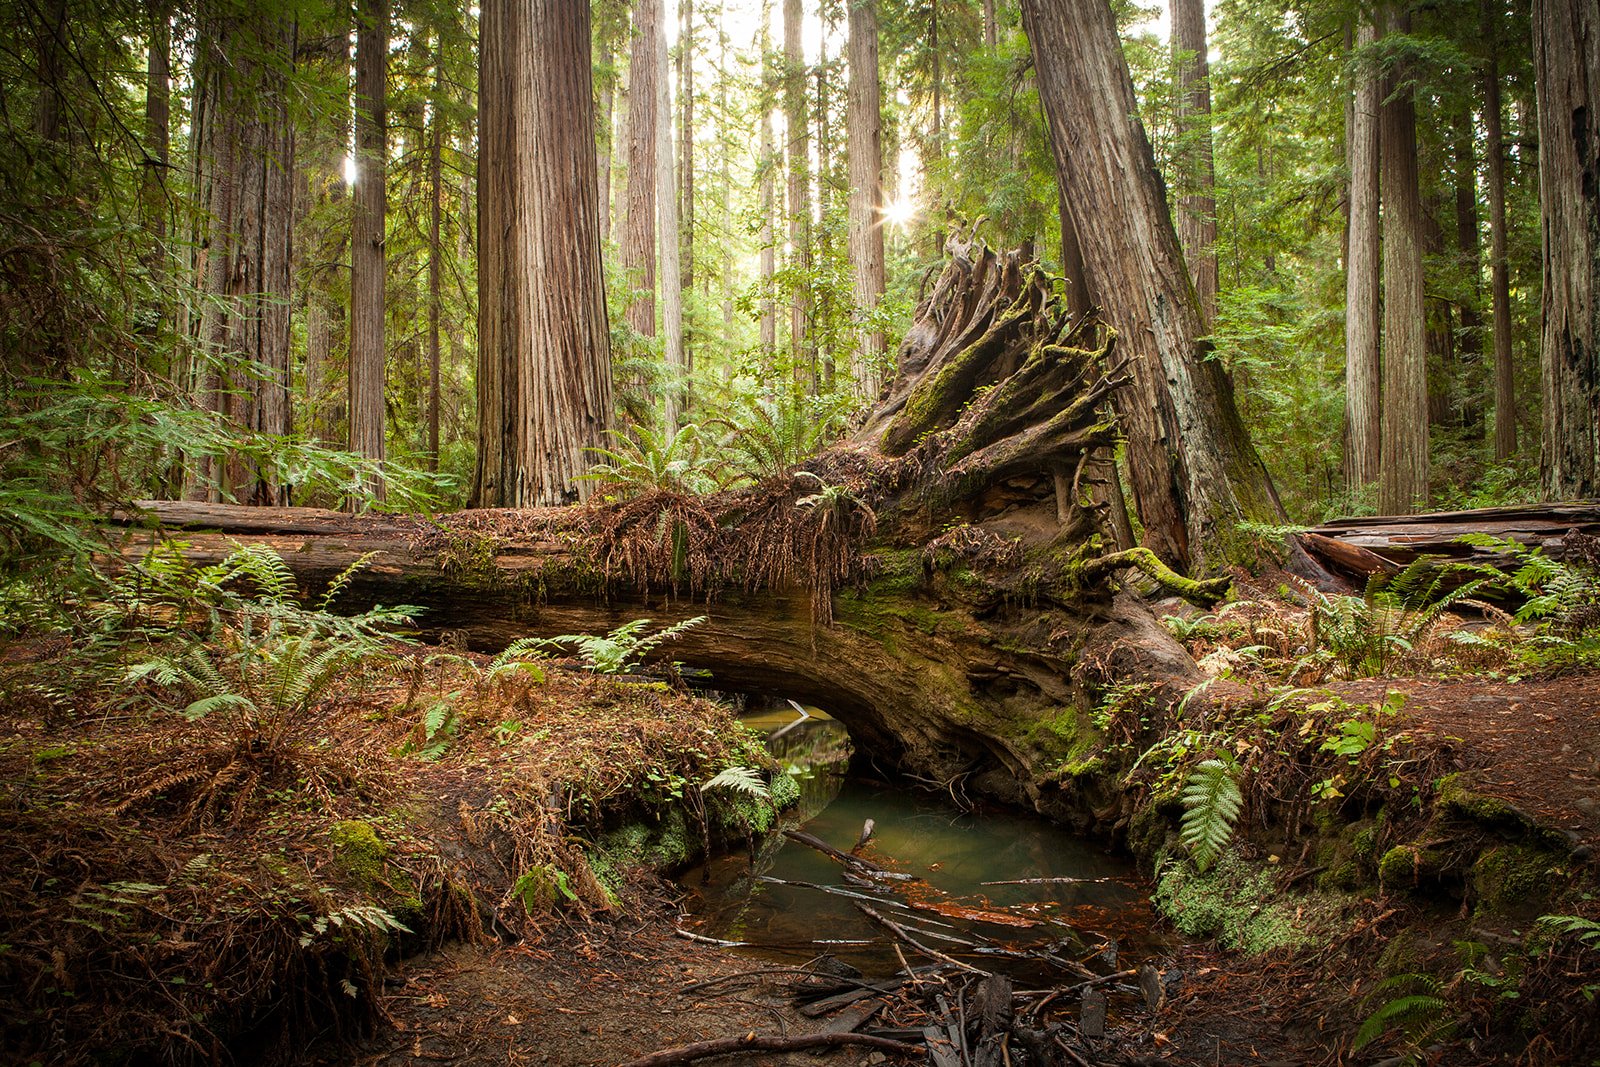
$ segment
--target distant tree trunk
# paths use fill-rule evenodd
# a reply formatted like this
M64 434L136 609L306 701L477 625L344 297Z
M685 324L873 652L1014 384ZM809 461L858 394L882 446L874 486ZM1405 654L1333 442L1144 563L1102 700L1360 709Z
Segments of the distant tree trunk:
M601 262L589 6L588 0L488 0L481 13L479 144L479 446L473 501L477 507L527 507L559 504L588 496L589 483L578 480L591 461L585 449L605 445L612 410L609 336Z
M853 299L860 316L874 313L885 290L885 258L882 209L884 200L880 78L876 0L861 0L849 6L848 27L847 152L849 169L848 214L849 254L852 270ZM884 333L864 327L860 332L858 351L849 370L856 395L871 402L882 389L881 365L885 346Z
M427 436L428 467L431 473L438 470L439 446L441 371L441 268L442 264L441 227L444 192L442 177L442 147L444 122L440 109L444 96L442 57L434 55L434 102L429 121L429 198L428 293L428 369Z
M614 107L616 78L614 73L604 79L600 86L596 127L597 145L597 176L602 232L609 235L611 231L611 176L614 133ZM608 39L600 46L599 65L608 68L613 66L615 58L612 42Z
M348 381L349 447L353 453L379 461L385 457L386 416L385 391L387 349L385 337L386 258L384 245L387 201L387 107L386 96L389 26L388 0L360 0L357 17L355 108L356 180L352 199L350 352ZM384 487L380 478L368 490L374 500L383 501Z
M717 140L724 147L717 154L720 158L720 178L719 205L721 218L731 218L732 188L732 152L728 150L729 78L727 60L728 33L720 26L726 10L725 0L719 0L718 36L718 60L716 86ZM722 317L725 336L731 336L735 315L732 242L721 242L719 267L722 295Z
M1378 481L1381 460L1380 263L1380 162L1378 128L1381 87L1368 55L1362 55L1352 94L1346 150L1350 176L1345 308L1346 330L1345 475L1347 485L1353 490ZM1363 16L1356 34L1358 53L1368 53L1379 37L1377 28Z
M1111 325L1119 331L1118 353L1129 361L1133 382L1118 399L1126 433L1129 474L1148 546L1179 565L1222 566L1232 553L1240 519L1270 519L1282 514L1270 480L1241 422L1225 372L1199 339L1205 333L1142 123L1111 10L1104 0L1024 0L1022 7L1060 181L1072 193L1067 206L1077 233L1096 235L1081 244L1086 265Z
M1505 156L1503 129L1503 107L1498 62L1501 15L1497 0L1481 0L1481 30L1488 50L1488 61L1484 70L1484 112L1487 194L1490 213L1491 305L1493 328L1493 360L1496 460L1504 463L1517 450L1517 423L1512 355L1507 238Z
M1179 143L1178 233L1206 327L1215 322L1218 290L1218 271L1215 253L1216 233L1210 87L1204 0L1175 0L1171 3L1173 48L1178 64L1177 118Z
M634 0L634 33L630 55L627 130L627 184L622 213L622 233L619 260L624 285L635 292L627 305L626 318L631 328L641 336L653 337L657 334L655 300L656 274L658 166L671 166L670 160L658 160L658 127L661 122L658 51L663 47L662 0Z
M151 7L146 84L144 151L145 155L142 185L143 224L156 250L150 264L163 269L166 260L164 247L168 234L168 213L167 178L170 162L171 35L170 16L164 5L156 4Z
M168 284L170 265L168 175L170 171L170 101L171 95L170 54L171 48L170 15L163 3L151 4L149 16L143 151L144 155L140 189L141 221L150 242L142 260L148 272L155 295L147 306L148 321L141 332L156 334L165 326L171 326L172 296Z
M694 11L693 0L680 0L681 16L678 62L678 78L681 115L679 143L681 177L679 182L681 249L681 277L683 291L692 291L695 283L694 239L695 217L695 144ZM683 343L686 369L693 370L692 324L686 320ZM690 405L686 392L685 409Z
M1481 313L1481 228L1478 204L1477 169L1472 110L1464 105L1454 118L1456 246L1460 268L1467 281L1466 297L1460 307L1460 331L1456 341L1456 351L1467 386L1460 416L1462 426L1473 440L1481 440L1483 436L1482 372L1483 368L1483 325Z
M55 142L62 139L62 125L65 108L64 80L67 61L66 39L68 18L68 0L44 0L40 23L36 27L36 50L40 91L35 106L33 125L35 135L43 142Z
M760 333L763 365L768 381L776 367L776 309L773 291L776 274L776 238L775 219L776 201L775 176L778 164L772 120L773 100L772 48L771 43L771 0L762 0L761 54L762 86L760 96L761 120L761 187L760 276L762 297L761 304Z
M673 142L674 113L671 107L668 51L664 34L658 34L657 64L657 207L659 242L658 260L661 297L661 327L668 381L663 392L663 421L668 435L678 430L681 405L681 391L687 379L683 325L683 286L681 272L677 174Z
M983 0L982 9L982 24L985 47L992 52L998 44L995 0Z
M327 415L323 410L323 401L332 354L333 326L330 313L320 293L314 292L308 296L306 315L307 349L305 371L307 421L306 434L310 440L323 444L327 437Z
M1410 514L1427 499L1429 475L1428 402L1426 354L1426 314L1423 271L1423 213L1419 187L1415 108L1406 70L1398 69L1387 77L1379 113L1383 226L1383 328L1382 435L1379 509L1388 514ZM1399 33L1409 33L1410 17L1402 13L1394 21Z
M787 151L787 206L789 221L790 269L799 272L791 293L790 310L790 343L795 388L798 393L816 393L816 379L813 351L808 334L810 311L811 231L809 110L807 106L807 78L802 36L802 0L784 0L785 104Z
M1543 320L1541 357L1544 422L1541 467L1545 494L1552 499L1600 497L1600 303L1600 6L1593 0L1533 0L1534 63L1539 121L1539 166L1543 260Z
M820 221L817 238L818 254L822 264L832 264L834 260L833 229L830 218L832 207L832 131L829 119L831 94L827 76L829 69L827 50L828 27L825 23L819 46L819 57L815 72L816 87L817 169L817 217ZM835 369L834 352L827 343L828 335L825 331L813 331L817 361L820 366L821 379L820 392L831 394L835 387ZM820 322L831 322L835 299L833 287L824 285L817 291L815 316Z
M942 77L942 62L939 37L939 0L930 0L930 33L928 45L931 56L932 90L932 120L930 134L930 140L935 158L941 157L943 152Z
M206 102L196 151L204 181L200 194L205 224L202 286L208 296L201 317L199 340L207 358L198 383L201 401L242 429L284 436L290 432L290 325L292 206L295 136L286 105L288 72L296 52L296 25L290 18L254 11L238 16L205 10L199 14L196 53L198 91ZM255 469L240 457L232 457L217 470L208 460L196 460L186 491L191 497L216 500L229 493L247 504L286 505L289 491L268 472Z

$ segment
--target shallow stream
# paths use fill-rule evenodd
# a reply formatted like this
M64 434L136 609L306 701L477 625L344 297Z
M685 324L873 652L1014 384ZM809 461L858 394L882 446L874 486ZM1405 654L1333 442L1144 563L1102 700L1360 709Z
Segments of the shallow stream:
M850 744L844 726L812 707L803 718L789 702L745 715L746 724L769 735L769 749L801 787L802 799L783 824L849 853L870 818L875 831L859 854L899 877L858 871L800 842L773 833L754 859L742 851L684 873L690 929L759 957L798 964L828 951L873 976L885 976L904 966L895 944L913 965L924 962L907 942L863 911L863 903L930 949L1023 979L1099 974L1136 966L1163 947L1150 928L1149 890L1129 863L1041 818L1011 811L974 808L965 797L848 776Z

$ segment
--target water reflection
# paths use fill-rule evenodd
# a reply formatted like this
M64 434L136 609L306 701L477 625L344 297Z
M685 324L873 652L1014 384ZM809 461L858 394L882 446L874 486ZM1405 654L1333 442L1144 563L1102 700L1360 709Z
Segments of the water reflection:
M1141 957L1153 949L1145 890L1129 865L1042 819L1008 811L963 811L947 797L844 777L850 751L844 728L814 707L803 717L785 702L747 716L746 723L773 736L771 752L800 785L802 800L787 822L846 852L855 844L867 819L875 821L875 835L860 854L916 880L884 884L857 877L828 856L776 834L768 838L753 861L745 854L724 857L684 876L690 912L700 934L750 944L747 952L798 964L826 948L871 974L886 975L901 965L885 932L857 907L862 899L937 950L1023 975L1039 969L1023 957L1044 955L1080 961L1102 957L1095 969L1131 950Z

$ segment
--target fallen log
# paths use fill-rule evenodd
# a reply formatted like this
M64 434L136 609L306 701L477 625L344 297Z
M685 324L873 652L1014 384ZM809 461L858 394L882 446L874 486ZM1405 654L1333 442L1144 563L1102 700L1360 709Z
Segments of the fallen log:
M848 1046L858 1046L901 1055L920 1056L925 1052L922 1046L870 1035L847 1032L821 1032L810 1034L783 1036L749 1034L739 1037L713 1039L663 1050L623 1063L619 1067L670 1067L709 1058L748 1052L784 1052Z
M1590 536L1600 536L1600 501L1513 506L1401 516L1378 516L1346 518L1316 526L1297 536L1298 543L1312 557L1335 573L1361 578L1380 573L1393 573L1422 556L1434 556L1446 561L1499 565L1506 562L1505 554L1459 541L1466 534L1482 534L1540 548L1552 558L1566 558L1565 538L1572 530Z
M921 309L892 387L854 436L787 474L704 498L656 490L603 505L518 511L470 511L435 517L355 516L313 509L264 509L150 501L114 518L125 534L116 550L131 563L164 538L180 539L187 559L212 564L242 545L276 549L308 590L318 589L359 559L369 563L345 588L341 606L412 603L426 636L455 635L476 649L498 650L517 638L608 631L641 617L663 624L710 615L663 652L687 667L710 671L718 689L778 692L828 709L877 763L942 783L960 777L979 793L1062 818L1081 811L1070 783L1048 772L1069 757L1075 739L1036 725L1089 702L1104 679L1154 683L1160 692L1181 693L1201 681L1190 657L1117 582L1134 568L1205 600L1220 591L1157 567L1147 553L1106 554L1116 542L1108 484L1096 487L1086 473L1105 462L1120 432L1107 400L1120 384L1111 332L1067 313L1047 278L1017 254L998 254L979 244L950 266Z

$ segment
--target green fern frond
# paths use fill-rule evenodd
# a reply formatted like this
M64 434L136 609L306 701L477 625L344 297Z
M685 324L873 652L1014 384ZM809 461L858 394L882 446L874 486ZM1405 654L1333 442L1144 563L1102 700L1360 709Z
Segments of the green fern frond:
M1243 797L1235 778L1235 768L1221 759L1202 761L1191 773L1180 798L1185 810L1180 827L1180 841L1189 852L1197 869L1203 872L1208 869L1231 839L1236 822L1243 806Z
M743 766L729 766L702 784L700 788L702 792L708 792L714 789L726 789L763 799L770 799L770 788L757 769Z

